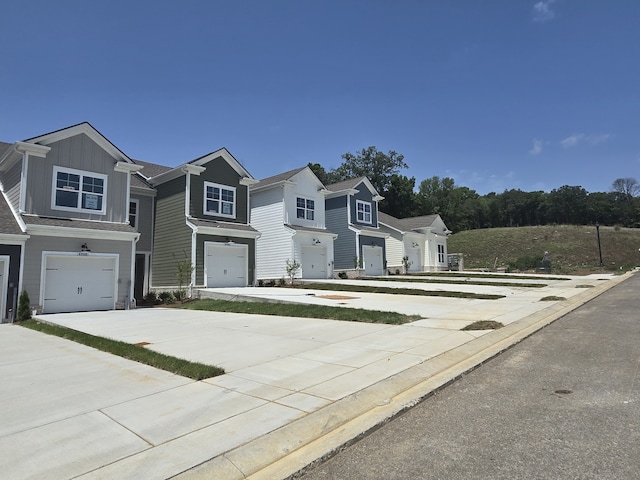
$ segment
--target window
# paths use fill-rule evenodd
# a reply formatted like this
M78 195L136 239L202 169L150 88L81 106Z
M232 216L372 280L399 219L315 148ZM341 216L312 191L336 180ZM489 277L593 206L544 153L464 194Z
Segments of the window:
M137 199L132 199L129 204L129 223L131 227L137 228L138 222L137 223L139 208L139 203Z
M222 216L224 217L235 218L235 207L236 189L233 187L216 184L208 182L205 182L204 214Z
M437 244L438 258L438 262L442 264L445 263L445 249L443 244Z
M106 211L106 196L107 176L104 175L59 167L54 167L54 186L52 194L52 209L70 211L75 211L104 214Z
M301 197L297 197L297 218L299 219L314 220L314 214L315 204L314 200L306 199Z
M362 201L357 199L356 204L356 215L357 221L372 224L371 209L371 203Z

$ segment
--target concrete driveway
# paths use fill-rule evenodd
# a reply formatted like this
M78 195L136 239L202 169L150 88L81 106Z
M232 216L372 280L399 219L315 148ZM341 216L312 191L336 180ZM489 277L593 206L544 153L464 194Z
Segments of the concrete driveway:
M504 329L487 332L461 332L459 322L489 315L480 304L465 303L457 299L438 299L428 308L434 313L442 300L447 300L434 317L401 326L157 308L136 310L47 315L44 320L90 333L134 343L149 342L147 347L167 354L224 367L228 374L196 382L14 325L0 325L0 376L3 380L0 417L0 466L6 478L167 478L180 474L185 478L262 478L282 478L320 453L313 448L332 448L376 424L532 332L620 281L621 277L593 281L594 289L579 289L564 283L561 287L572 294L571 301L540 304L511 294L493 314L504 318L518 312ZM366 300L370 309L389 301L372 297ZM422 309L433 300L426 297Z

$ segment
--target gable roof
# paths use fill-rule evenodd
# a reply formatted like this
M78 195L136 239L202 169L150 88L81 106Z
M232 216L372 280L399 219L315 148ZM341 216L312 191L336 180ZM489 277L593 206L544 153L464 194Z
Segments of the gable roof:
M396 230L400 232L406 231L407 227L403 225L399 219L383 212L378 211L378 223L381 223Z
M263 179L251 187L252 191L253 190L265 188L288 181L294 176L308 167L305 166L275 175Z
M326 186L325 188L331 192L330 197L334 197L343 194L351 194L350 190L355 190L358 185L364 184L371 193L376 201L382 200L385 197L381 197L375 188L367 177L365 176L347 180Z
M404 228L410 230L431 227L435 221L439 216L438 214L432 214L432 215L404 218L406 219L399 219L400 224L404 226Z
M171 170L174 168L170 167L152 163L136 159L132 159L134 163L143 167L143 169L139 172L144 178L148 179Z
M23 233L12 211L3 194L0 192L0 235L4 234L7 235L19 235Z

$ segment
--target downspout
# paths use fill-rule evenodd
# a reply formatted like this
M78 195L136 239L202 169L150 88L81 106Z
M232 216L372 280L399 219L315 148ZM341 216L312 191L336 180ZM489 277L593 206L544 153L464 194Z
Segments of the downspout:
M21 173L21 178L20 193L18 213L21 214L26 212L26 193L27 185L28 167L29 153L26 151L23 155L23 162Z
M189 297L191 297L193 293L193 289L196 284L196 254L197 232L197 226L196 226L187 220L186 223L192 230L191 241L191 257L193 269L191 273L191 276L189 288Z
M135 300L134 296L135 274L135 266L136 246L140 236L138 233L132 243L131 262L129 282L129 294L128 301L125 302L125 308L126 310L130 309L131 302Z

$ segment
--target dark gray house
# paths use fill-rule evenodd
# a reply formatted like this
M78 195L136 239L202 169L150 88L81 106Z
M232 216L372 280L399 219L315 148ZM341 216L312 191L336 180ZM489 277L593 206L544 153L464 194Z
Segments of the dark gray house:
M330 193L326 195L325 210L326 228L338 235L334 242L334 268L338 270L354 269L357 263L364 271L366 275L384 275L386 271L386 254L385 239L389 234L381 231L378 224L378 202L383 200L366 176L326 186Z
M155 189L155 225L153 230L150 287L155 290L169 290L178 287L177 268L179 263L188 261L195 267L187 284L191 288L202 287L246 286L255 283L256 240L260 234L249 225L249 186L257 182L250 174L226 149L224 148L172 169L146 163L141 173L145 182Z

